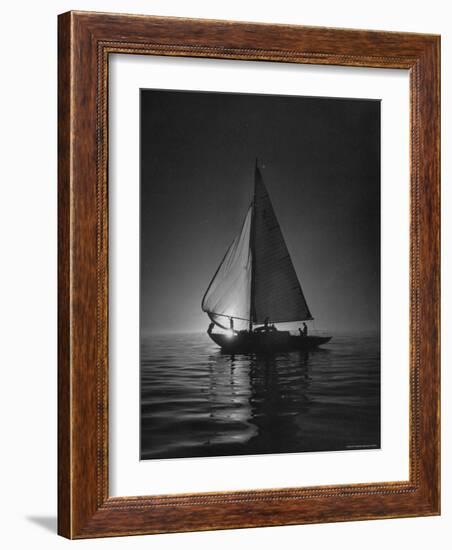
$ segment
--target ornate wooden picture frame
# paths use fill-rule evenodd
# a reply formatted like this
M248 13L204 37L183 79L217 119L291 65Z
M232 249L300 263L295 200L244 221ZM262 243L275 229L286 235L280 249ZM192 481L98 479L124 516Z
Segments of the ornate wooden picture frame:
M67 538L80 538L296 524L433 515L440 514L440 331L440 110L440 37L432 35L214 21L82 12L70 12L59 16L58 187L59 228L58 261L59 314L58 319L58 455L58 532ZM108 87L110 54L129 54L191 57L381 68L407 69L410 76L410 367L409 481L222 492L131 497L109 497L108 469L109 459L108 432L109 405L108 310Z

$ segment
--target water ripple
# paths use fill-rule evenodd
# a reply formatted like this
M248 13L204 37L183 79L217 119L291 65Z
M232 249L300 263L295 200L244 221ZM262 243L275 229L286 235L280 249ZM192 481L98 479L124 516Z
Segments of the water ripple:
M143 340L141 351L141 455L142 459L339 450L365 445L380 447L380 359L379 338L367 336L335 336L327 346L309 353L301 352L282 353L271 356L241 355L225 355L203 334L153 336Z

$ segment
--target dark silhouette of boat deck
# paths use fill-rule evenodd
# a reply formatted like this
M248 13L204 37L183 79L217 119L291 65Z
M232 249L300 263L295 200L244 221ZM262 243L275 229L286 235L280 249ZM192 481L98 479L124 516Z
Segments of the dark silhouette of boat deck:
M325 344L331 340L331 337L325 336L295 336L286 331L278 331L260 334L244 331L236 334L218 333L211 333L210 336L213 341L221 347L222 351L229 353L272 353L280 351L307 351L312 350L323 344Z

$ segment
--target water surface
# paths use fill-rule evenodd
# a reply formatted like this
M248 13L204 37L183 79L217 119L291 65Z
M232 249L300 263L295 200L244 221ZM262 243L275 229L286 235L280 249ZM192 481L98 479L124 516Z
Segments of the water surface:
M141 459L173 458L312 451L325 451L380 447L380 337L365 335L335 335L330 343L313 352L293 352L264 356L249 354L226 355L204 334L167 334L141 338Z

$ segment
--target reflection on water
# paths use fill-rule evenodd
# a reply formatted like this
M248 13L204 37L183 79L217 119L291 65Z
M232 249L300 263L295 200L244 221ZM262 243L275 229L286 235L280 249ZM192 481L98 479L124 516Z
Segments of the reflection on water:
M271 356L242 355L225 355L203 334L153 336L143 340L141 354L141 458L167 458L352 449L380 447L380 355L379 338L367 336L335 336L329 344L315 351L282 353Z

